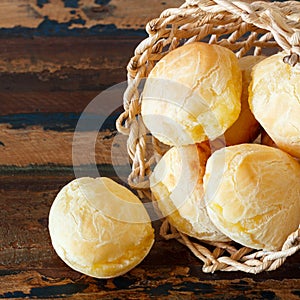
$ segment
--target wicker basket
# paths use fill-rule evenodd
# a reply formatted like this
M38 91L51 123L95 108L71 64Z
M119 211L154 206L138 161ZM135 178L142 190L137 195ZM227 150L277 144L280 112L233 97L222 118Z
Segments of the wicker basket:
M148 177L154 164L158 162L164 152L159 143L152 137L152 144L147 141L149 136L140 116L140 93L139 89L143 78L147 76L157 61L175 48L188 43L199 41L218 44L228 48L235 52L236 56L268 54L282 50L286 50L288 54L285 58L285 62L293 66L300 62L300 3L295 1L275 2L271 3L259 1L248 3L242 1L226 0L187 0L181 7L169 9L162 12L160 16L147 24L146 29L149 36L138 45L127 67L128 75L128 86L124 95L124 111L117 120L117 127L118 131L128 136L128 153L132 161L132 172L128 179L130 185L139 192L140 197L152 198L149 189ZM287 257L297 252L300 248L300 228L288 237L281 250L276 252L257 251L231 243L217 242L208 244L191 238L175 229L165 220L161 227L161 234L167 239L175 238L186 245L203 263L203 272L213 272L217 270L228 271L242 271L255 274L265 270L269 271L274 270L284 263Z

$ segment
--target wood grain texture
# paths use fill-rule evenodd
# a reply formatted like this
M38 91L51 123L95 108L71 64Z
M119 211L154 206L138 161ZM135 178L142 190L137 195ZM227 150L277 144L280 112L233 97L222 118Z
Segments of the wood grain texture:
M63 91L49 91L33 90L39 88L34 86L31 91L26 92L9 90L9 91L0 90L0 116L2 116L2 123L4 118L9 118L9 121L13 122L17 114L51 113L67 113L71 112L75 114L81 113L92 100L101 92L101 88L98 86L98 90L83 90ZM21 87L16 86L11 89L15 90ZM12 82L8 83L12 86Z
M4 125L0 125L0 165L5 166L25 167L31 165L50 165L71 166L77 164L72 162L72 156L73 132L65 132L49 130L45 130L42 128L34 127L22 129L11 129ZM80 141L73 147L77 147L82 153L79 163L83 165L91 164L95 158L96 164L113 164L112 159L116 165L125 165L128 163L128 156L126 146L126 138L120 135L116 136L118 132L107 130L100 132L83 132L79 134ZM86 143L94 137L98 138L95 145L96 149L94 155L87 155L88 148Z
M155 0L151 1L151 5L144 5L144 2L137 0L129 0L125 1L119 0L107 0L103 1L95 0L68 0L64 1L60 0L20 0L16 1L2 0L0 3L0 26L2 34L7 33L25 35L43 35L47 36L51 35L84 34L100 35L107 32L114 32L120 30L134 34L144 30L146 23L150 20L157 17L164 9L171 7L177 7L184 2L181 0ZM24 29L21 32L20 28Z
M25 73L38 73L45 72L54 73L61 70L63 67L67 70L75 69L82 70L94 70L116 68L123 67L125 62L129 60L128 56L132 55L133 51L135 47L142 38L126 37L127 38L121 37L94 38L92 37L82 37L78 38L74 37L54 37L50 39L43 37L37 37L32 39L20 38L15 38L7 39L0 44L0 72Z
M133 0L122 1L118 0L104 1L86 0L74 1L50 0L46 1L30 0L20 0L16 1L2 0L0 6L1 28L11 28L16 26L31 27L38 27L46 18L61 23L77 21L70 25L70 29L84 27L89 28L96 25L103 24L114 24L119 28L140 28L144 27L146 21L159 15L162 10L168 7L173 6L177 7L184 2L181 0L167 0L163 1L159 0L153 0L150 5L143 5L141 1Z
M159 220L154 223L156 230L156 242L149 255L141 264L124 276L108 280L100 280L83 275L70 269L59 259L52 248L47 226L47 220L50 207L55 196L61 187L74 178L71 172L52 175L39 175L31 174L14 176L8 175L0 177L0 298L50 298L57 297L62 298L74 295L74 299L175 299L299 299L300 284L299 263L299 254L290 257L280 269L272 272L253 275L238 272L226 273L204 274L201 270L201 263L182 245L175 241L165 241L158 235Z
M7 98L0 102L0 114L10 103L10 94L14 97L22 97L31 102L35 99L42 103L47 101L47 97L53 98L52 92L56 95L57 103L62 103L66 100L58 98L69 96L65 94L58 96L58 92L70 92L71 98L75 91L101 91L115 84L122 82L126 79L126 66L136 46L140 42L140 38L131 38L117 37L113 38L81 37L55 37L53 38L35 38L31 39L19 38L6 39L0 45L0 94L1 98ZM48 91L43 95L34 97L31 93ZM71 100L66 99L69 104ZM38 97L44 97L39 100Z

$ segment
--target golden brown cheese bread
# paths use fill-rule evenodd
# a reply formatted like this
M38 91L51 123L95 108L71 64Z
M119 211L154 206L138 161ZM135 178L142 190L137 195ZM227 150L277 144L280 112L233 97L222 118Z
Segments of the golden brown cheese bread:
M140 263L150 250L154 241L154 231L151 225L150 219L143 205L135 195L124 187L105 177L94 179L85 177L74 180L61 189L53 203L49 215L49 230L53 247L62 260L73 269L93 277L102 278L108 278L122 275Z
M241 108L240 99L242 88L242 78L238 60L232 51L220 46L198 42L181 46L171 51L159 61L151 71L145 83L141 105L141 112L145 125L155 137L165 144L180 146L204 141L208 139L212 140L223 134L238 118Z
M253 79L249 89L249 101L250 107L255 117L278 147L291 154L296 157L300 157L300 72L300 64L293 67L283 61L284 57L288 54L281 52L267 58L256 65L253 69L252 77Z
M155 168L150 178L150 182L151 190L157 202L158 207L162 213L169 221L172 225L180 231L188 235L202 240L217 241L226 241L230 240L216 228L208 217L204 201L202 179L204 174L206 162L210 152L206 145L193 145L171 148L163 157Z
M258 144L241 144L217 150L208 158L204 180L205 200L207 204L208 215L218 229L233 240L241 244L255 249L272 250L280 250L288 235L298 228L300 221L300 165L292 156L279 149Z

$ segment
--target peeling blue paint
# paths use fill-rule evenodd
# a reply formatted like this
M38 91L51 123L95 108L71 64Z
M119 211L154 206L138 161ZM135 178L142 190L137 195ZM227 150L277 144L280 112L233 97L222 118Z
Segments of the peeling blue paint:
M71 283L67 283L69 284L55 286L35 287L31 289L30 294L31 297L43 297L67 295L71 295L84 291L88 286L88 284L84 284L76 283L77 284Z
M95 4L103 5L107 5L111 0L95 0Z
M79 6L79 0L64 0L64 5L65 7L74 8L78 8Z
M55 286L36 287L31 289L29 293L25 293L21 291L8 292L0 295L0 298L17 298L40 297L42 298L55 297L63 295L70 295L84 291L88 286L87 284L83 284L77 283L78 284L69 283L68 284Z
M103 24L96 25L89 28L74 28L70 29L72 24L78 24L85 25L85 20L78 18L72 20L68 22L60 23L54 20L51 20L46 17L42 23L36 28L30 28L19 26L12 28L0 28L0 37L22 37L31 38L36 36L43 37L52 37L79 36L126 36L139 37L143 38L147 36L145 29L119 29L113 24L101 25Z
M85 25L86 21L79 18L78 19L74 19L68 22L62 23L58 23L60 22L50 20L46 17L44 21L38 26L37 30L38 34L39 32L43 32L46 36L50 36L57 35L61 33L70 31L69 27L73 24L78 24Z
M84 118L85 127L77 130L84 131L91 131L100 129L100 131L111 130L115 130L115 123L117 119L121 112L121 110L116 110L115 112L108 116L97 114L87 114L83 116L79 113L35 113L13 114L5 115L0 117L0 124L10 124L10 129L20 129L29 128L32 126L40 126L45 130L49 130L61 132L74 132L78 122L79 118ZM101 129L97 127L101 125Z
M27 295L21 291L17 291L13 292L7 292L3 294L0 295L1 300L2 299L13 298L25 298Z

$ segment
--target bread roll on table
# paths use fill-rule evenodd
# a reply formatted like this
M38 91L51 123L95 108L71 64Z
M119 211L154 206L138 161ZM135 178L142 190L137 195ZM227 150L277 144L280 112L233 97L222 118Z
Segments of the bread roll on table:
M53 203L49 215L49 230L53 247L62 260L73 269L87 275L99 278L110 278L124 274L141 262L151 249L154 241L154 231L151 225L150 219L143 205L135 195L124 187L105 177L94 179L85 177L74 180L61 189Z

